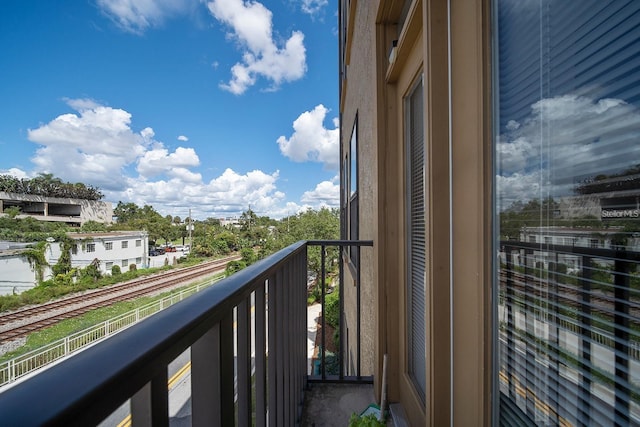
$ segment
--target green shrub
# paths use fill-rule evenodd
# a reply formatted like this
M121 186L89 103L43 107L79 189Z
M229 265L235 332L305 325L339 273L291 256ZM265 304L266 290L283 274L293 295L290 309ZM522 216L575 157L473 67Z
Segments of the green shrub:
M349 427L370 427L385 426L386 424L378 420L374 414L370 414L365 416L360 416L354 413L351 417L349 421Z
M335 328L339 328L340 316L340 309L339 288L337 285L330 294L326 295L325 300L325 319L328 324Z
M111 269L111 272L112 276L117 276L121 274L122 274L120 266L114 264Z

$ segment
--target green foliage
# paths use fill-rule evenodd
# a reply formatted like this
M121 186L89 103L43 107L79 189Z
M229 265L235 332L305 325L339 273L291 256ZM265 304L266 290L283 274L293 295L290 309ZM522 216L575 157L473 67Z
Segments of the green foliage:
M108 228L104 223L100 223L92 220L86 222L80 227L80 231L83 232L89 233L94 232L104 232L108 230Z
M90 280L95 281L101 278L102 274L99 268L100 262L96 257L88 266L83 269L79 270L80 280L85 281Z
M129 265L129 271L136 271L137 269L137 265L134 263L133 263Z
M331 293L325 296L325 318L326 322L334 328L339 328L340 314L340 309L339 288L340 287L336 286Z
M4 240L16 242L35 242L44 241L49 237L57 238L65 235L65 233L71 229L63 223L39 221L31 217L23 218L12 218L8 216L0 216L0 240Z
M122 274L121 267L115 264L114 264L111 269L111 272L112 276L117 276Z
M225 277L229 277L230 276L236 272L241 270L247 266L245 262L241 260L239 261L232 261L228 263L226 268L225 271Z
M74 244L72 240L66 236L61 240L60 244L61 254L57 263L52 267L52 271L55 276L68 273L71 269L71 250Z
M242 260L247 266L252 264L257 260L257 256L255 252L252 248L245 248L241 250L241 254Z
M21 212L21 208L16 206L11 206L11 207L4 209L4 213L8 215L9 219L15 219Z
M351 415L349 422L349 427L371 427L384 426L387 425L383 422L378 420L374 414L369 414L365 416L360 416L355 413Z
M56 178L51 174L40 173L38 176L32 179L22 179L9 175L0 175L0 191L22 194L37 195L48 197L71 198L96 201L101 200L104 196L98 188L80 183L75 183L63 182L60 178Z
M38 242L35 247L26 249L22 253L23 256L26 257L31 267L36 274L36 280L40 283L43 279L44 269L48 264L45 258L44 253L46 246L46 242Z

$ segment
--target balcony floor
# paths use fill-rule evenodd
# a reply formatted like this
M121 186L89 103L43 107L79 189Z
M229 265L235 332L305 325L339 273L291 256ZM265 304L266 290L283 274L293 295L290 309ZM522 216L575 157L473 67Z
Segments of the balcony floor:
M355 413L360 414L371 404L375 403L373 385L335 384L310 384L309 389L305 391L305 401L300 426L321 427L348 426L351 415ZM386 425L391 426L394 425L392 421L388 420Z

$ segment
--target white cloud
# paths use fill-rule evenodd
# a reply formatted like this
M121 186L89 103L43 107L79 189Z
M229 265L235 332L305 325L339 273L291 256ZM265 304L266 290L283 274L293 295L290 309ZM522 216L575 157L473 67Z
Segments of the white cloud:
M26 172L20 169L16 168L11 168L7 170L0 170L0 175L10 175L15 177L19 179L27 179L32 177Z
M178 140L184 142L186 142L190 139L187 136L181 135L177 137Z
M199 170L201 160L193 148L181 147L171 150L158 140L153 129L147 126L136 132L132 127L132 116L127 111L84 100L67 100L68 104L79 108L78 113L64 114L29 131L28 138L39 146L33 158L36 170L27 172L14 168L5 172L14 176L27 178L39 172L51 173L66 182L80 182L100 188L107 200L115 204L119 201L135 203L140 206L152 205L163 215L169 214L185 217L191 208L194 218L222 217L239 214L249 208L262 215L278 218L310 208L337 206L339 198L338 178L318 184L315 189L305 193L300 204L286 200L285 194L276 187L280 173L255 170L242 173L227 168L220 176L205 181ZM327 110L320 106L311 114L303 115L321 123ZM333 133L337 143L337 129L323 133ZM327 141L315 141L322 146ZM305 126L294 126L297 130ZM323 157L316 153L318 159Z
M77 182L89 182L104 188L114 188L122 183L122 169L134 161L145 152L149 137L154 132L149 128L138 134L130 129L131 115L126 111L96 104L94 108L88 109L89 104L81 100L69 100L68 105L83 106L79 114L63 114L46 124L28 131L28 139L41 145L37 150L32 160L40 170L48 172L67 180L73 179Z
M323 8L327 6L329 0L302 0L301 9L304 13L314 16L321 12Z
M117 25L125 31L137 34L140 34L149 28L160 26L169 17L185 12L189 6L196 3L192 0L97 0L97 4L101 11L106 15Z
M294 132L289 139L282 135L277 140L281 153L292 160L297 162L312 161L323 163L325 168L332 170L337 170L339 162L339 131L337 119L333 121L334 129L326 129L323 124L329 110L320 104L311 111L307 111L301 114L293 123Z
M274 218L274 212L278 212L285 197L283 193L277 190L276 183L279 175L279 171L269 174L259 170L251 171L243 175L236 172L229 168L225 170L223 174L207 183L203 182L199 174L192 174L187 169L175 168L176 173L174 177L168 180L146 181L142 177L129 179L124 190L105 194L113 200L124 200L133 202L141 206L148 204L157 208L162 206L162 213L181 216L186 216L190 208L194 218L222 217L238 214L250 208L261 215L267 215Z
M333 208L335 207L339 207L340 203L340 192L339 177L337 176L331 181L324 181L319 183L314 190L308 191L303 194L301 198L302 202L314 208L329 207Z
M144 177L148 178L171 172L175 168L197 167L200 163L198 156L192 148L188 148L178 147L173 153L169 153L167 149L159 145L145 152L143 156L138 161L137 171Z
M496 148L498 166L497 187L498 193L503 200L502 208L507 208L512 200L528 200L534 197L558 197L571 195L577 183L584 179L602 174L610 174L622 171L637 164L640 157L640 132L636 129L640 119L640 112L637 108L618 99L606 99L594 100L587 97L570 94L541 100L531 105L531 114L520 122L509 120L504 134L500 135Z
M282 82L294 81L303 77L306 71L306 50L304 46L304 34L295 30L281 49L277 46L273 36L272 23L272 12L259 2L246 2L242 0L214 0L207 3L208 8L213 17L231 28L230 37L234 39L245 49L242 55L242 61L235 64L231 69L232 77L229 82L221 85L222 88L238 95L244 93L248 88L256 83L258 77L263 77L272 82L271 90L276 90Z

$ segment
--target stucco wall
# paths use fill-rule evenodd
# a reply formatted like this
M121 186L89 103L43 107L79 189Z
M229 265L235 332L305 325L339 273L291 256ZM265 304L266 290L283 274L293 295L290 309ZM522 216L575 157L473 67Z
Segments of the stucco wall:
M36 274L32 269L27 259L19 254L18 250L9 254L5 253L0 253L0 295L8 295L21 292L34 287L36 284Z
M356 2L358 10L356 14L351 52L347 68L347 78L346 95L341 118L342 160L347 154L350 146L349 142L354 124L357 116L358 169L359 239L376 241L377 207L377 135L376 83L375 28L377 1ZM377 275L375 270L374 255L376 248L362 248L361 253L361 367L363 375L374 375L377 315ZM356 310L356 289L351 270L347 267L345 271L345 312L347 325L349 329L349 363L355 366L356 327L357 323Z

